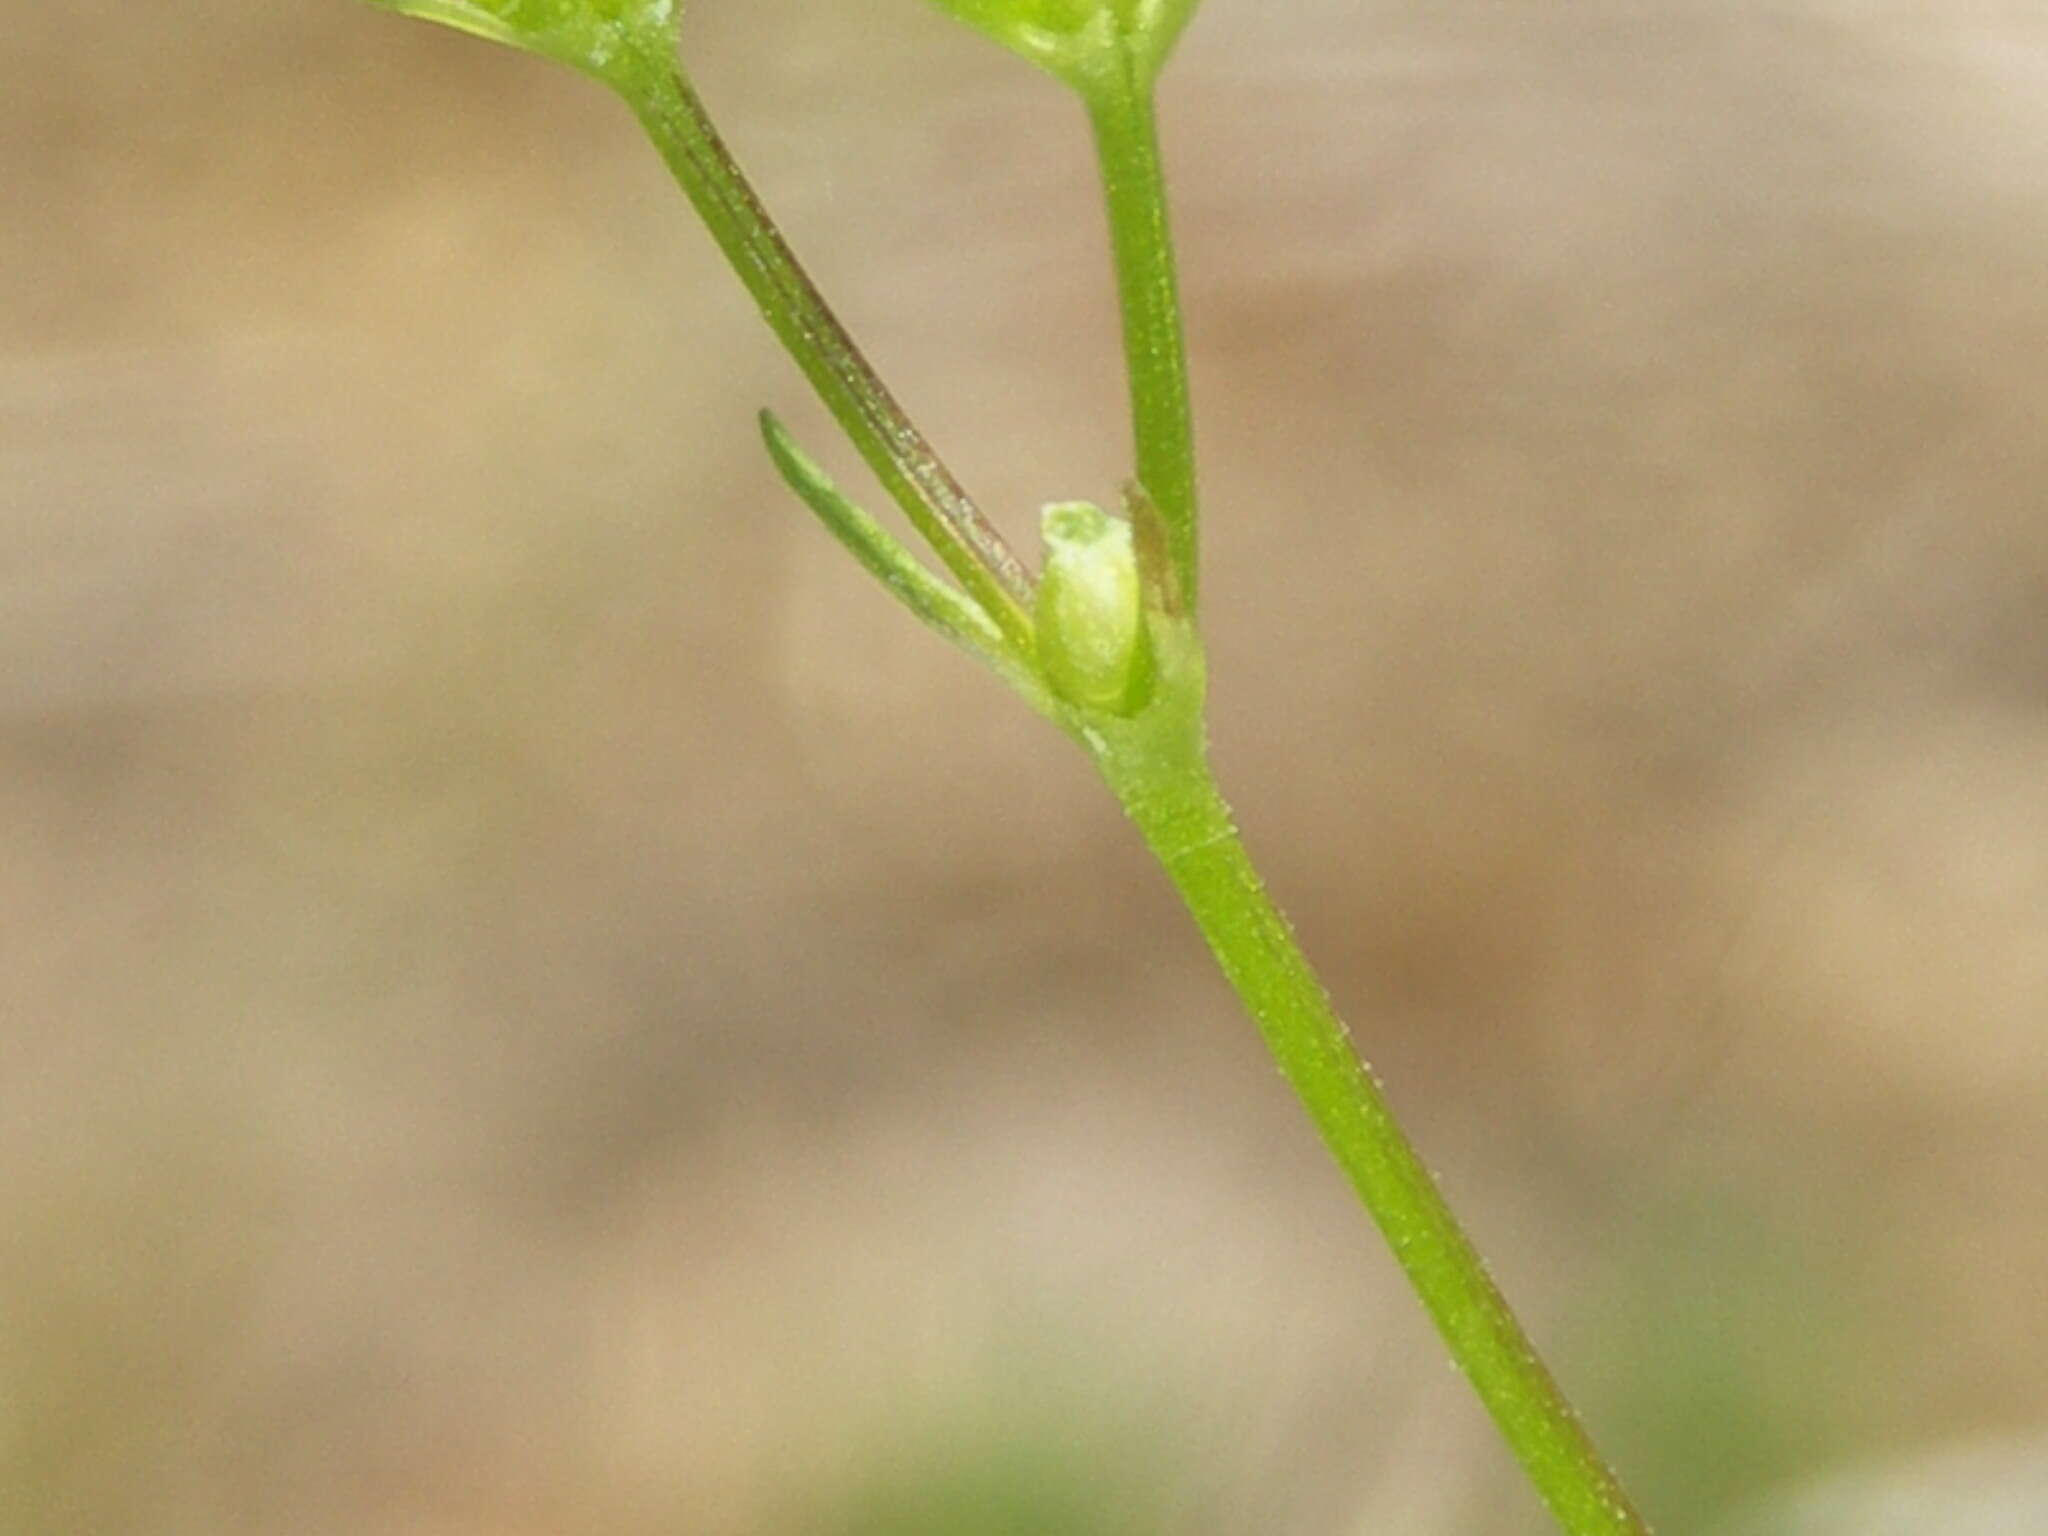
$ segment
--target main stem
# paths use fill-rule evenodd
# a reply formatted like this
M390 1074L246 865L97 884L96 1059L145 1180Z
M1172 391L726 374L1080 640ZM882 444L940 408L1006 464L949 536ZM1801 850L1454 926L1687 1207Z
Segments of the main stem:
M670 61L647 61L627 95L649 136L763 315L871 469L938 555L1012 642L1029 651L1031 582L1022 564L901 408L806 273L711 122L692 84Z
M1397 1121L1281 914L1256 874L1206 763L1201 648L1195 626L1197 517L1192 420L1178 288L1150 75L1128 56L1124 70L1102 76L1086 94L1106 192L1124 331L1139 479L1162 515L1185 600L1185 619L1154 618L1163 661L1162 696L1143 717L1100 729L1088 739L1102 771L1182 896L1225 973L1442 1335L1541 1497L1570 1536L1647 1536L1647 1529L1560 1390Z
M1377 1079L1360 1058L1288 925L1256 874L1197 743L1174 749L1100 752L1099 763L1139 830L1178 890L1273 1056L1377 1225L1451 1351L1556 1520L1573 1536L1646 1536L1647 1529L1559 1389L1394 1116Z

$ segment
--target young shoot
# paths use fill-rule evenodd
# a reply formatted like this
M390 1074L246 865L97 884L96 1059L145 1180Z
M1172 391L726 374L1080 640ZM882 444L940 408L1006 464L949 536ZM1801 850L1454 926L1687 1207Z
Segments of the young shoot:
M1129 385L1133 471L1122 518L1080 501L1045 509L1043 575L1035 580L885 386L816 289L715 130L676 54L674 0L370 0L565 63L607 84L632 110L775 334L942 569L932 570L850 500L768 415L761 420L767 450L787 485L866 571L921 622L982 661L1083 747L1176 888L1268 1048L1542 1500L1570 1536L1645 1536L1646 1528L1564 1398L1405 1134L1252 865L1207 762L1193 415L1153 90L1199 0L933 0L939 7L1063 80L1078 93L1091 121L1104 188Z

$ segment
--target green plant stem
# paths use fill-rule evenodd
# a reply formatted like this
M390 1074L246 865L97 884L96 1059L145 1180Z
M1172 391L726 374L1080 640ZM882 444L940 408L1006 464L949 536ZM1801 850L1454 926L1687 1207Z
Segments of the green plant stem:
M902 410L803 269L714 127L690 82L667 60L647 60L627 80L624 94L677 180L761 312L869 466L937 554L1013 644L1029 654L1031 581L1029 573Z
M1405 1134L1252 865L1208 767L1205 746L1203 657L1196 621L1194 546L1197 533L1192 425L1175 265L1149 75L1133 66L1086 91L1104 178L1122 309L1139 477L1165 522L1186 602L1186 618L1155 613L1152 634L1162 666L1156 703L1130 721L1095 720L1081 733L1098 766L1184 900L1218 962L1468 1378L1546 1505L1570 1536L1646 1536L1647 1528L1586 1433Z
M1205 763L1201 645L1194 629L1196 512L1193 442L1179 299L1149 79L1133 65L1125 78L1091 91L1088 101L1104 173L1123 313L1139 480L1164 522L1186 616L1153 615L1163 674L1159 700L1131 720L1094 716L1073 726L1173 882L1280 1065L1536 1488L1570 1536L1644 1536L1647 1531L1559 1391L1392 1114L1281 915L1260 883ZM809 280L718 137L688 81L664 65L665 79L642 78L630 95L650 135L768 321L891 494L1005 635L1030 655L1029 576L902 412Z
M1139 61L1126 54L1122 68L1095 81L1085 93L1108 209L1128 374L1137 478L1161 514L1184 607L1198 612L1199 527L1191 400L1182 314L1151 77Z
M1454 1356L1557 1521L1571 1536L1645 1536L1647 1529L1565 1399L1393 1114L1380 1086L1358 1054L1285 919L1260 882L1204 759L1197 703L1178 707L1170 700L1152 714L1092 739L1099 767L1183 899L1284 1074L1380 1230Z

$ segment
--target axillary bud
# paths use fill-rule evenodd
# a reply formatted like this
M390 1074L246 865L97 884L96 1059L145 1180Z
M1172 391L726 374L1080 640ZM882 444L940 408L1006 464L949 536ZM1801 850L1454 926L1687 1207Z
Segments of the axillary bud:
M1049 504L1042 513L1044 565L1036 597L1037 648L1046 681L1063 700L1078 707L1123 716L1137 713L1150 694L1154 674L1131 524L1087 502Z

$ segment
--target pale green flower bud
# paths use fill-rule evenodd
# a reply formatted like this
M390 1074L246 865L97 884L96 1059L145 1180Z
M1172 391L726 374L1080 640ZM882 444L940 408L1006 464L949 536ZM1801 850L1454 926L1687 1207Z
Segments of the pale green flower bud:
M934 0L939 7L1085 92L1118 73L1129 60L1136 60L1150 77L1161 67L1201 0Z
M1152 688L1153 666L1146 624L1139 566L1130 524L1087 502L1050 504L1041 515L1046 559L1036 598L1037 654L1047 682L1060 698L1078 707L1127 717L1142 707Z

